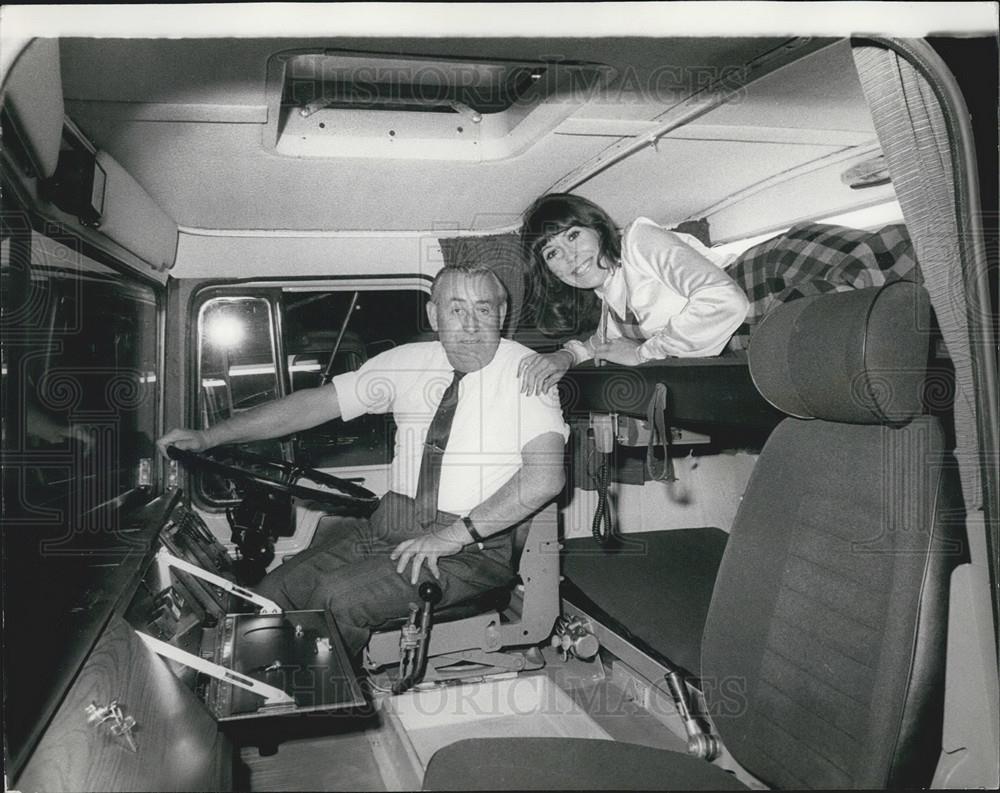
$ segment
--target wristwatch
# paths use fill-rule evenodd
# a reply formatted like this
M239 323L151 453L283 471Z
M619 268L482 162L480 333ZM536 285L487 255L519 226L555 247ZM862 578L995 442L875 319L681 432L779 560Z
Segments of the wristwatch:
M466 529L469 533L475 543L476 542L482 550L484 539L479 533L470 517L467 515L462 517L462 521Z

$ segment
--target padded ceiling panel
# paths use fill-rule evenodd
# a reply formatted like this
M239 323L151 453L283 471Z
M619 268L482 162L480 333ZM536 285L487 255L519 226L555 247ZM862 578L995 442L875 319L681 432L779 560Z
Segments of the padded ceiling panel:
M35 173L43 177L49 177L55 172L58 162L64 112L64 96L59 74L59 49L57 40L38 38L26 45L14 61L3 85L5 109L11 113Z
M820 158L877 144L876 132L845 41L818 50L748 85L733 101L705 113L688 126L658 141L656 152L648 146L584 183L578 191L606 207L621 222L641 214L666 223L704 216L721 202L727 202L721 217L713 217L713 239L738 238L781 223L781 216L801 209L795 220L874 201L872 192L864 195L848 190L838 178L845 165L830 165L816 175L799 174L819 165ZM767 142L769 130L783 131L790 143ZM722 140L726 127L737 131L732 140ZM767 182L766 200L760 200L756 191ZM760 131L759 142L750 142L754 129ZM697 139L699 129L706 135L704 140ZM822 143L825 129L829 144Z
M786 38L711 39L444 39L230 39L174 40L68 39L63 42L63 71L72 117L97 145L111 153L180 225L199 228L244 229L406 230L448 227L484 229L511 224L536 195L608 145L610 139L560 136L543 139L521 156L493 164L336 158L306 161L264 152L256 112L265 105L267 61L272 54L295 49L339 48L442 57L583 60L606 64L618 70L618 79L595 97L588 109L606 117L649 118L705 84L706 79L779 47ZM116 102L137 110L108 116L100 102ZM677 198L686 206L698 201L675 186ZM161 119L190 119L136 122L136 113ZM701 193L698 181L685 184L687 193ZM642 181L627 185L638 192Z
M199 39L177 40L69 39L62 42L64 82L72 116L97 145L110 152L181 226L210 229L369 230L492 229L513 224L530 200L618 140L612 135L550 135L519 156L494 163L335 157L305 160L265 151L260 141L267 110L266 81L269 56L292 50L350 49L418 56L524 60L565 59L605 63L618 71L617 78L574 115L578 118L651 121L710 81L783 44L787 39L441 39ZM814 54L750 85L730 104L711 111L694 122L717 128L740 125L743 139L751 126L817 130L794 145L765 142L663 138L658 153L644 149L585 183L579 191L604 204L621 221L643 213L664 221L692 216L762 181L843 147L843 135L828 146L815 142L822 129L867 134L872 126L845 44L814 40L802 49ZM109 103L136 111L108 114Z
M716 74L780 46L788 37L758 38L689 38L671 39L637 38L571 39L549 38L449 38L431 39L333 38L311 39L108 39L68 38L61 41L66 98L169 102L204 92L219 97L229 90L235 103L248 96L250 104L259 102L252 94L263 91L267 60L274 53L297 49L310 50L329 48L457 58L530 60L584 60L607 64L620 70L615 90L682 94L703 85L706 75Z
M874 136L874 128L847 41L842 41L818 51L756 81L734 102L718 107L700 119L700 123L721 124L750 124L804 128L817 127L822 129L868 131Z
M704 210L746 186L765 179L779 172L813 160L836 149L829 147L746 142L667 139L660 140L655 150L650 146L605 171L581 186L578 192L604 207L617 222L626 222L642 214L658 222L669 223L700 216Z
M267 57L273 47L265 42L234 39L98 39L68 38L61 41L64 92L67 99L157 103L264 104Z
M497 163L457 163L364 159L293 159L265 153L260 145L259 124L179 124L167 122L106 123L79 112L77 122L100 147L109 151L181 226L228 229L363 230L408 230L481 227L481 217L507 216L506 224L514 223L531 199L584 157L592 155L605 145L598 138L546 139L521 157Z

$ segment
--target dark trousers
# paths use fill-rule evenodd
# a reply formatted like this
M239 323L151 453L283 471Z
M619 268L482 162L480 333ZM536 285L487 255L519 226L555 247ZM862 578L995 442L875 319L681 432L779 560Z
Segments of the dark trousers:
M426 531L416 523L414 500L392 492L385 495L369 521L344 521L344 530L319 547L312 547L290 559L264 578L256 589L258 593L272 599L285 609L329 609L353 658L363 649L372 631L389 620L408 615L410 603L421 603L417 590L421 582L435 580L424 563L416 586L410 583L412 569L409 564L401 575L389 555L400 542L423 535ZM438 608L465 600L484 591L511 583L514 575L511 556L511 535L509 531L488 539L481 550L475 543L465 547L459 553L438 559L442 597ZM434 528L443 528L456 520L456 516L439 511Z

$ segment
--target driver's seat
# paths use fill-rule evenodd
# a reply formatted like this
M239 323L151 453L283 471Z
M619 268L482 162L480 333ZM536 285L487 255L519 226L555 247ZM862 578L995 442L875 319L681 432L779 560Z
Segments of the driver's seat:
M521 647L539 644L547 639L559 614L559 562L557 506L554 501L514 528L514 566L518 577L507 587L487 591L472 599L448 606L434 613L428 655L428 673L463 662L470 672L481 674L483 666L516 671L527 668L525 655L500 652L504 648ZM406 619L400 619L383 626L379 632L373 634L364 655L366 668L377 669L398 663L400 658L399 631ZM449 677L462 676L460 671L448 672Z

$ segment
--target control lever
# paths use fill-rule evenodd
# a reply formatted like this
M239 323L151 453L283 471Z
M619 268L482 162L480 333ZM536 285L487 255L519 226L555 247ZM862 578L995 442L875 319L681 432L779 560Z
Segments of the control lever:
M409 605L409 613L407 621L401 629L399 643L400 658L399 667L399 678L403 679L411 675L415 667L416 655L420 646L420 628L418 624L418 616L420 612L420 606L412 602Z
M706 731L698 717L693 714L686 685L680 673L675 669L670 669L664 676L668 688L683 722L688 738L688 753L693 756L707 761L711 761L720 755L722 746L719 738Z
M432 609L442 599L442 593L440 588L436 583L428 581L420 585L418 593L423 603L420 620L419 635L415 638L418 645L417 657L409 672L399 679L392 687L392 694L401 694L418 682L423 675L426 663L432 620ZM405 633L407 626L412 626L412 614L411 621L404 628ZM401 661L401 672L404 667Z

